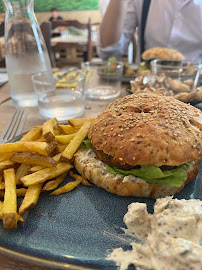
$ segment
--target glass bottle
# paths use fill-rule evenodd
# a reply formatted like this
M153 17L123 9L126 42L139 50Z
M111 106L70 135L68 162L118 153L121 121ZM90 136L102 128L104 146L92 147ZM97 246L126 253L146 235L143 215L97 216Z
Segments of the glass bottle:
M5 42L6 64L8 75L10 90L10 94L13 101L20 106L37 106L37 97L34 92L32 81L32 76L38 72L49 71L51 70L51 65L50 60L44 40L38 23L33 10L33 4L34 0L2 0L6 9L5 32Z

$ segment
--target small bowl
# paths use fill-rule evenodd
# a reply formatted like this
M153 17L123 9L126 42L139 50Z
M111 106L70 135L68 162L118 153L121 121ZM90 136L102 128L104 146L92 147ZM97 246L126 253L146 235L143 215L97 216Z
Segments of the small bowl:
M200 78L200 74L202 66L200 62L194 61L177 61L157 60L158 59L151 61L150 66L151 72L151 76L137 76L134 80L130 81L130 90L127 89L126 93L137 93L148 93L167 96L172 97L179 100L187 103L196 104L202 101L202 85L200 88L199 86L201 82Z
M151 70L150 85L156 89L159 88L163 88L167 91L171 91L175 95L182 93L190 93L196 91L199 82L200 72L202 66L200 62L194 61L168 61L155 59L151 63L150 68Z

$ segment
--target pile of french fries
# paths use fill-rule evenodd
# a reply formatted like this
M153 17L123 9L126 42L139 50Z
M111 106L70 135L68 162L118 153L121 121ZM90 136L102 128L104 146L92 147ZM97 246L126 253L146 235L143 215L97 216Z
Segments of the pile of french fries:
M18 222L24 222L23 215L37 204L41 191L52 191L49 195L58 195L73 190L81 183L87 186L91 186L88 181L80 176L69 171L73 168L73 158L75 153L87 135L91 124L95 118L79 118L69 120L67 125L59 125L56 119L54 118L47 121L41 126L35 127L23 136L20 141L0 145L0 197L3 199L0 202L0 219L2 219L4 229L12 229L16 228ZM58 188L68 173L76 180L70 182ZM24 197L20 206L18 205L17 197Z

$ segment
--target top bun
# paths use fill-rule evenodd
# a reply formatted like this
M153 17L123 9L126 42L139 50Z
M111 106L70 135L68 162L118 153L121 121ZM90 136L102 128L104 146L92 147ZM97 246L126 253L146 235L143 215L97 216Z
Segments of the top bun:
M120 168L125 166L147 165L166 166L176 166L187 162L199 160L202 155L202 113L199 109L172 98L151 94L144 93L140 94L135 94L118 99L108 106L97 118L92 124L88 135L93 145L96 154L101 161L111 161L107 164L114 165L121 164ZM101 158L99 157L99 153L102 153ZM104 160L102 159L104 154Z
M157 48L152 48L147 50L142 53L142 59L145 60L151 60L155 59L166 60L173 60L180 61L178 60L183 60L186 58L178 51L170 48L166 48L156 47Z

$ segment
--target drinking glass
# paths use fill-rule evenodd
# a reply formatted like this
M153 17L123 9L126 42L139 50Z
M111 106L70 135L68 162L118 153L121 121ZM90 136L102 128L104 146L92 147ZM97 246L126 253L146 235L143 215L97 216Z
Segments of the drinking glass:
M106 100L115 98L119 96L121 92L121 82L123 67L123 63L119 62L114 63L113 68L109 63L105 62L86 62L81 65L82 69L86 74L86 87L85 92L86 96L92 99L99 100Z
M152 61L150 66L151 72L150 85L156 88L165 89L166 94L169 90L172 94L186 93L185 94L196 91L199 81L200 74L201 68L201 63L197 61L187 60L180 61L176 61L160 60L156 59Z
M84 93L85 83L85 73L79 70L68 72L65 78L62 82L55 82L53 77L52 72L44 72L36 74L32 78L33 83L35 92L38 97L38 105L39 111L42 116L46 118L51 118L55 117L59 121L63 121L81 116L84 112L85 106L85 97Z

